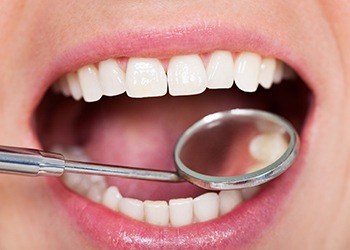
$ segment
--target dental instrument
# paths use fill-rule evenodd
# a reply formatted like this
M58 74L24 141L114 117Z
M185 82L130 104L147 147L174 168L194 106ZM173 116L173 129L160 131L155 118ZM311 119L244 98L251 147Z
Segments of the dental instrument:
M299 150L299 137L293 126L282 117L265 111L250 109L234 109L227 111L222 111L208 115L198 121L188 128L179 138L174 149L174 160L177 171L167 171L138 168L68 160L61 154L26 148L0 146L0 173L33 176L60 176L65 173L73 173L112 176L155 181L174 182L181 182L186 181L208 190L225 190L247 188L263 184L277 177L289 168L295 160ZM264 166L251 172L247 171L247 164L237 162L237 167L233 168L232 163L242 155L246 155L246 145L252 138L262 133L269 134L276 133L289 142L283 153L272 162L261 162L257 165ZM254 160L242 157L252 164ZM221 174L212 174L216 172Z

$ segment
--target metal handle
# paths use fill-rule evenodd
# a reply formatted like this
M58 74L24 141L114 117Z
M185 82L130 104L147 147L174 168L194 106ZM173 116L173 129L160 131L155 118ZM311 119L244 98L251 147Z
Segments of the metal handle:
M15 174L21 175L36 176L42 175L49 176L60 176L63 174L65 166L65 161L63 156L59 154L40 151L41 150L23 148L3 146L0 146L0 173Z

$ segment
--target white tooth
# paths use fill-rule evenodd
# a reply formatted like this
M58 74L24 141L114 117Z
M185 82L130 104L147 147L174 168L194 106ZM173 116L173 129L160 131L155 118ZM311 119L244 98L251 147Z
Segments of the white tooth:
M167 90L167 81L165 72L163 67L161 63L158 59L146 58L130 58L128 62L126 74L126 92L129 97L137 97L135 98L145 97L162 96L166 94Z
M132 218L136 220L143 221L144 217L144 205L142 201L136 199L130 198L122 198L119 202L119 211L123 214Z
M210 192L211 193L206 193L202 195L195 198L193 202L194 204L194 215L197 221L202 222L217 218L219 214L219 197L216 193Z
M107 207L115 211L118 211L118 206L120 199L121 201L122 196L119 191L117 187L113 186L111 186L103 193L102 200L102 204Z
M228 191L222 191L219 193L220 207L220 214L223 215L229 212L239 204L241 203L243 199L240 192L236 190L232 190Z
M188 225L192 223L193 219L193 199L191 198L184 198L180 199L171 199L169 202L170 225L177 227Z
M167 226L169 223L169 207L166 201L145 201L144 204L145 221L151 224L161 226Z
M89 189L86 195L87 197L88 198L93 201L98 203L102 201L102 197L107 187L106 184L99 182L95 182L94 184L93 182Z
M243 198L243 200L248 200L252 198L254 196L260 191L260 187L258 186L254 186L256 187L247 188L243 189L240 191Z
M236 61L235 62L234 70L235 82L238 88L246 92L254 92L257 90L258 84L258 79L261 62L261 56L255 53L249 52L244 52L240 53Z
M64 152L61 152L64 154L67 159L72 159L80 161L90 161L90 159L83 149L81 147L77 146L68 146L70 147L66 147Z
M174 96L183 95L189 95L198 94L204 92L206 88L207 80L206 72L202 61L199 55L186 55L182 56L176 56L171 58L169 62L167 74L168 74L168 79L169 93Z
M263 163L270 164L274 162L287 150L288 144L285 138L281 133L276 132L274 133L267 133L258 135L251 140L249 147L249 151L252 157L259 161Z
M70 174L65 174L62 176L62 180L65 185L69 188L75 190L79 185L83 179L84 177L84 175L78 174L68 173Z
M99 100L102 96L102 90L99 81L98 76L98 72L95 66L93 65L88 65L83 67L78 70L79 81L81 86L82 94L83 92L83 97L86 102L93 102Z
M81 195L85 196L89 190L91 186L91 181L89 177L84 175L81 180L79 184L74 188L73 189L73 190Z
M65 77L61 77L59 81L59 85L63 95L67 97L71 96L71 94L68 84L67 79Z
M79 81L78 75L75 73L71 73L73 72L66 74L67 83L68 81L68 86L72 96L75 100L80 100L82 97L82 92Z
M226 88L231 88L233 84L234 78L234 63L233 58L231 52L225 51L215 51L211 56L211 57L206 70L208 79L207 87L211 89Z
M99 79L101 86L102 91L104 95L109 96L113 96L118 95L124 93L126 89L125 82L125 74L114 59L107 59L109 60L101 61L99 64Z
M264 58L261 63L259 77L258 82L266 89L268 89L272 86L273 82L274 75L276 67L276 59L272 58Z
M281 82L283 77L284 67L283 62L279 61L281 60L276 60L276 67L273 80L274 83L277 84Z

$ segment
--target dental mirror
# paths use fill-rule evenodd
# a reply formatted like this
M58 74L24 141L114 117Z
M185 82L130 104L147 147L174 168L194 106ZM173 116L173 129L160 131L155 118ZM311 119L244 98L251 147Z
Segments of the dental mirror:
M114 176L155 181L176 182L186 181L208 190L224 190L245 188L259 185L271 180L281 174L291 166L297 156L299 148L299 141L297 133L291 124L281 117L264 111L249 109L235 109L207 115L187 129L180 137L174 149L174 160L177 168L177 172L154 170L124 166L118 166L65 159L62 154L33 149L4 146L0 146L0 173L34 176L60 176L64 173L75 173Z

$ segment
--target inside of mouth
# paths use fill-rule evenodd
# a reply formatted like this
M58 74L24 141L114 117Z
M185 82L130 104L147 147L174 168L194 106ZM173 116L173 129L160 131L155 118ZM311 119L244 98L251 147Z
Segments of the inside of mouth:
M139 99L128 98L125 94L115 97L105 97L94 103L78 102L64 96L55 94L49 89L38 108L35 117L37 135L44 149L49 150L56 145L69 146L73 145L78 146L86 153L91 161L108 164L167 170L176 170L173 161L173 149L178 138L185 129L204 116L215 112L238 108L252 108L268 111L279 115L290 121L300 134L309 109L312 93L301 80L299 78L292 80L286 80L268 90L259 87L255 93L245 93L234 87L226 90L207 90L200 95L177 97L168 96ZM119 178L107 178L110 185L116 185L123 195L143 200L168 200L173 198L194 197L205 191L188 183L174 184ZM240 162L239 158L235 157L235 161Z

